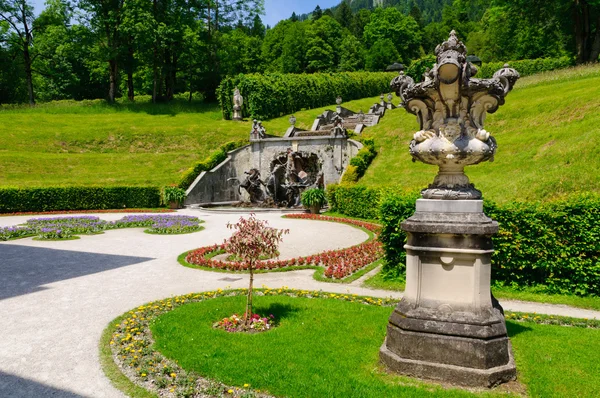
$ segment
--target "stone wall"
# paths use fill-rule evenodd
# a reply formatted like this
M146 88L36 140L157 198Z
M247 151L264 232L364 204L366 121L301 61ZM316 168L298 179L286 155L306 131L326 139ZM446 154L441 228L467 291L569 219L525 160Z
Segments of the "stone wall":
M187 192L186 205L231 202L249 199L244 189L239 195L237 181L228 181L228 179L236 179L243 180L245 176L244 172L248 171L252 168L256 168L260 171L263 182L269 175L272 161L286 152L288 148L292 148L295 152L313 153L317 155L322 165L322 169L325 185L339 182L343 172L362 146L359 142L342 137L316 136L318 137L299 137L273 138L254 140L248 145L228 153L227 159L210 171L202 172L191 185Z

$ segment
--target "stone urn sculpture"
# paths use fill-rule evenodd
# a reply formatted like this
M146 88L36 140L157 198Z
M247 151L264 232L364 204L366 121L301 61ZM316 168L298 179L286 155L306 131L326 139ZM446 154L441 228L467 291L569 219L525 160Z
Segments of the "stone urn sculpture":
M243 98L241 94L239 89L236 87L234 91L233 100L233 120L239 121L243 120L242 111L243 102Z
M422 191L422 199L417 200L415 214L400 225L407 234L406 287L404 296L389 319L386 339L380 350L381 361L392 370L403 374L469 386L491 386L514 379L516 371L502 309L490 292L492 237L498 230L498 224L483 213L482 194L470 182L464 171L465 166L493 160L497 147L496 140L484 129L485 115L496 111L519 77L518 73L506 65L490 79L476 79L477 68L466 61L467 49L452 30L448 40L436 47L437 64L424 77L424 81L418 84L401 72L391 83L392 88L402 100L404 109L417 116L420 127L409 146L413 160L437 166L439 171L432 184Z
M437 63L425 76L425 81L417 84L402 72L391 83L392 88L403 101L403 105L408 112L416 115L420 125L420 130L414 134L414 138L410 145L410 152L414 160L439 166L439 172L434 181L421 195L426 199L481 199L481 192L475 189L464 172L464 167L493 159L497 147L495 139L484 129L486 114L495 112L504 102L504 98L512 89L519 76L518 72L506 66L494 74L493 79L479 79L471 77L477 73L477 68L466 61L466 46L456 38L456 33L452 30L449 40L436 47Z

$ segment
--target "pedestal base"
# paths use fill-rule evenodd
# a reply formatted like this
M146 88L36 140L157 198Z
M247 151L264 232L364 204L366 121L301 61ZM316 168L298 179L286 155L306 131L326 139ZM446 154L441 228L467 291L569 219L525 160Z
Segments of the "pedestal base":
M491 236L497 232L498 225L482 213L482 202L478 200L467 201L431 200L417 200L417 207L414 216L402 223L402 229L407 232L407 262L405 295L390 317L385 341L380 350L381 361L393 371L411 376L432 379L465 386L491 387L516 378L516 370L508 337L502 308L490 293L491 257L493 250Z
M495 367L488 369L477 369L460 366L402 358L391 351L387 347L387 337L380 350L380 359L389 369L397 373L403 374L408 376L441 381L468 387L492 387L516 379L516 371L511 349L509 343L509 362L505 365Z

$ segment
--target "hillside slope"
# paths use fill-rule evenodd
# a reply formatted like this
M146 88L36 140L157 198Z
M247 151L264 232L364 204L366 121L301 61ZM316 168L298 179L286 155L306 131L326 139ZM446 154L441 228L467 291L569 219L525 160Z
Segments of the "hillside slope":
M248 139L252 124L251 120L240 122L222 120L221 111L217 105L189 104L185 101L154 105L139 98L135 103L122 103L110 106L103 101L61 101L30 107L0 108L0 186L25 187L134 185L160 186L178 183L182 173L198 161L203 160L221 145L229 141ZM335 109L335 104L325 107L296 113L298 127L309 129L316 117L326 108ZM264 122L268 134L283 135L289 125L289 115ZM345 103L348 108L365 110L380 99L376 97Z
M486 129L495 136L499 146L495 162L466 167L466 172L475 186L483 192L484 197L499 202L511 200L547 200L582 192L600 192L600 65L593 65L535 75L521 79L506 99L506 104L487 118ZM398 186L407 191L422 189L432 182L437 171L437 167L411 162L407 147L413 134L419 127L415 117L401 108L388 113L379 125L369 130L366 135L375 139L380 152L359 184L370 186Z

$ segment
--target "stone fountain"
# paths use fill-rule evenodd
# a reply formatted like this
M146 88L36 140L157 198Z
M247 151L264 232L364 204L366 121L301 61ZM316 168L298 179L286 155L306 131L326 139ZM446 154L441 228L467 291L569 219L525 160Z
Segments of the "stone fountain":
M390 317L385 341L380 350L381 361L392 370L407 375L443 381L461 385L490 387L516 378L516 370L502 308L490 292L492 237L498 230L498 224L483 213L482 196L464 173L465 166L492 161L497 148L496 141L484 128L486 114L496 111L519 78L519 74L507 65L495 73L492 79L476 79L477 68L466 61L467 49L452 30L448 40L436 47L437 64L424 77L424 81L418 84L401 72L391 83L392 88L403 101L402 107L418 117L420 128L409 145L413 160L439 166L439 171L432 184L422 191L422 199L417 200L415 214L401 224L401 228L407 233L406 288L405 295Z

